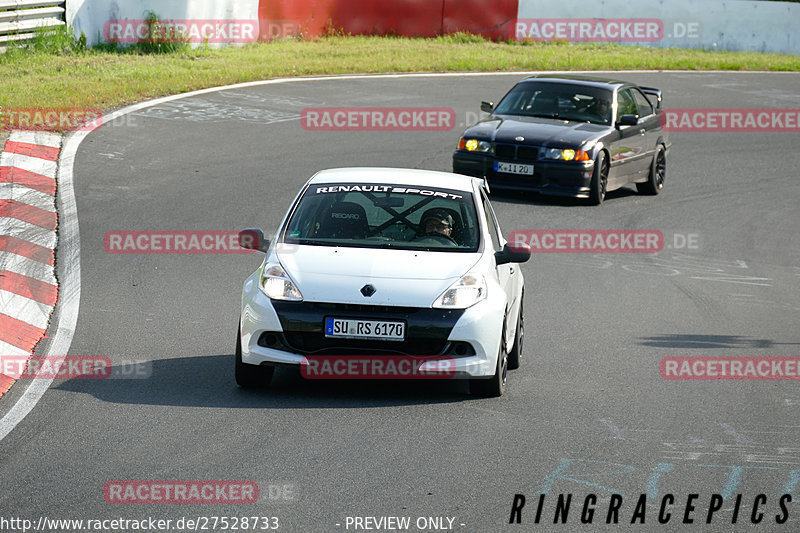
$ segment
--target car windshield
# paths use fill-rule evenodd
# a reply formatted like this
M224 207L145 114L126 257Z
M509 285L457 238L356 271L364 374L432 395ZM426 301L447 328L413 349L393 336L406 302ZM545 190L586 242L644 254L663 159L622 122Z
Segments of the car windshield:
M311 185L297 204L282 236L284 242L291 244L367 248L382 248L452 252L476 252L480 244L480 233L472 193L433 187L412 187L405 185L336 183L330 184Z
M514 87L503 99L495 109L494 114L551 118L607 125L611 125L611 113L612 91L580 85L564 83L536 82L523 82Z

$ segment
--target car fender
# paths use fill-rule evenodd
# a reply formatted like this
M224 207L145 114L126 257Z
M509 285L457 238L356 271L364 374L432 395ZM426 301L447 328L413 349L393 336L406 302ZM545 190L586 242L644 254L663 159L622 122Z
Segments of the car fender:
M506 299L502 290L498 284L489 282L488 294L486 299L467 309L454 326L448 338L451 341L469 342L476 350L476 355L486 359L487 363L487 369L494 369L497 359L497 352L502 338L506 308ZM484 353L482 346L488 347Z
M523 304L524 290L524 284L520 282L520 289L515 296L515 300L513 303L506 316L507 325L506 328L506 350L510 351L516 339L516 330L519 317L520 308Z
M259 288L259 279L261 267L245 281L243 288L243 294L241 310L240 329L242 344L242 354L249 354L251 344L258 341L252 337L260 331L270 331L279 332L283 331L280 320L269 299Z
M589 141L582 145L581 149L587 152L590 158L593 160L599 152L603 150L607 151L604 142L601 140L594 141Z

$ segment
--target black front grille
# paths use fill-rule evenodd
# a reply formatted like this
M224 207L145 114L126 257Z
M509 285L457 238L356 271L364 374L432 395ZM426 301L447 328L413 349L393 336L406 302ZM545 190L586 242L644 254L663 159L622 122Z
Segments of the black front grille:
M539 157L539 148L535 147L525 146L521 146L518 148L517 159L525 161L537 161Z
M286 344L293 352L318 355L358 355L362 354L375 355L403 355L426 356L440 355L446 352L449 344L446 340L436 339L409 339L403 342L393 341L349 339L338 339L325 337L323 333L293 332L288 332L283 334Z
M538 161L540 149L539 147L523 145L503 144L496 144L495 149L495 154L498 160L507 161L520 161L533 162Z
M443 354L451 347L447 339L464 310L454 310L351 304L304 302L272 302L284 331L280 343L295 353L326 355L357 355L361 354L412 355L430 356ZM401 341L332 338L325 337L324 324L326 317L379 320L404 321L406 325L406 341Z
M517 147L514 145L497 144L495 148L496 158L501 159L516 160L516 153Z
M405 314L413 312L418 308L413 308L389 306L366 305L356 304L322 303L313 303L314 308L326 313L339 311L343 311L359 313L367 315L378 314Z

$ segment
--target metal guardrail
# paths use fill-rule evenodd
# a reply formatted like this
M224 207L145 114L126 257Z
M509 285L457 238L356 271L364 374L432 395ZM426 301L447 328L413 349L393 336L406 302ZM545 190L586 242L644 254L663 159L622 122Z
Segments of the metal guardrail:
M47 28L53 28L66 25L65 19L66 1L42 0L0 0L0 53L4 52L9 43L28 40L36 36L36 29Z

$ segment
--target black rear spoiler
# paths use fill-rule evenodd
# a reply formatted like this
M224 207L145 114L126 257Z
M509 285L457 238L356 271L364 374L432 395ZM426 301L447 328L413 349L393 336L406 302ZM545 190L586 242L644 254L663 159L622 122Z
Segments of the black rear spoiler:
M640 87L643 93L653 98L650 99L654 101L657 110L660 110L662 106L662 91L659 89L651 87Z

